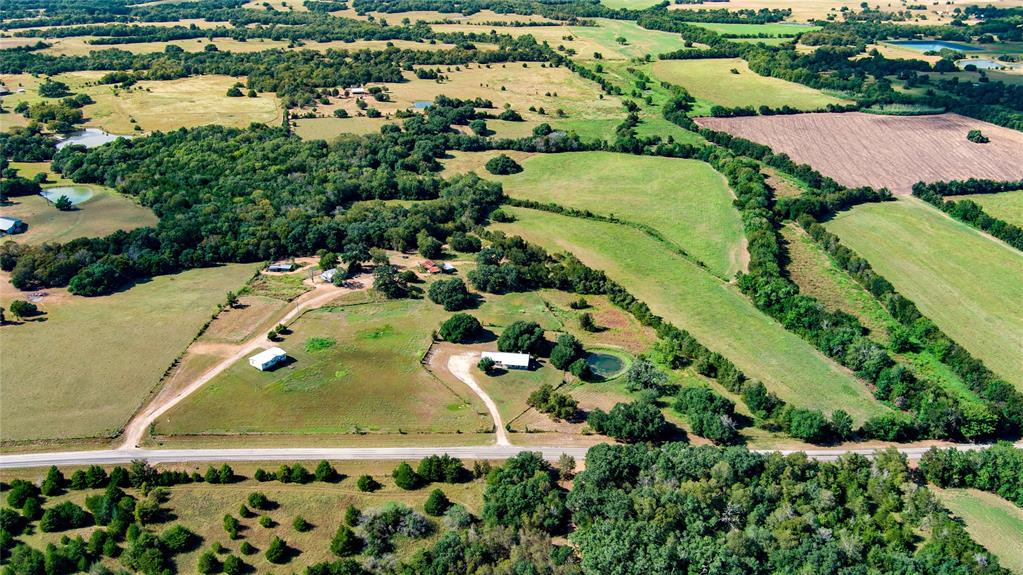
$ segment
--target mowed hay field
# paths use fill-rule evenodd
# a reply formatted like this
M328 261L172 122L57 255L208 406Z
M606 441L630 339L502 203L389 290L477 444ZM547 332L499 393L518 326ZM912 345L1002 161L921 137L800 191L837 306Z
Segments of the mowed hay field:
M472 434L490 427L483 408L477 408L469 388L449 389L423 368L419 361L430 347L432 332L449 314L425 300L379 301L310 310L289 327L294 331L278 343L293 361L272 371L259 372L242 359L167 413L157 422L156 431L160 435L246 433L302 434L405 433L459 432Z
M887 187L895 194L910 194L913 183L984 178L1003 181L1023 179L1023 133L954 114L909 117L874 115L855 112L836 114L821 113L777 116L760 116L737 118L701 118L696 121L703 127L722 131L770 146L778 153L784 152L797 162L807 164L847 186ZM970 129L979 129L992 140L986 144L975 144L965 138Z
M245 80L226 76L197 76L165 81L141 81L130 89L120 90L112 86L94 84L105 72L86 71L56 75L55 79L65 82L73 92L89 94L96 103L84 107L85 126L100 128L115 134L134 134L136 124L143 131L168 131L182 127L186 128L209 124L217 124L236 127L246 127L253 122L275 124L281 122L282 110L275 96L264 93L255 98L226 96L227 90L237 82ZM4 98L4 103L12 108L21 101L33 102L45 99L37 95L37 88L42 79L23 74L2 77L3 82L10 87L23 86L27 91Z
M726 3L683 4L671 3L668 9L688 9L693 10L723 8L734 11L744 9L756 10L767 9L792 9L792 14L787 20L797 22L806 22L827 18L830 13L838 17L843 7L858 13L861 2L854 0L730 0ZM914 15L927 16L920 24L949 23L956 15L953 11L956 7L963 8L970 5L981 6L993 4L1000 8L1023 6L1022 0L1001 0L993 3L989 0L943 0L938 3L918 3L927 10L914 11ZM888 11L905 10L905 4L893 3L872 3L871 6L879 5L881 9ZM607 2L624 0L603 0Z
M826 228L841 238L843 243L864 257L904 295L910 299L946 333L999 375L1023 391L1023 254L994 239L950 218L920 200L906 198L893 203L865 204L838 215Z
M158 384L162 375L193 338L223 300L227 291L239 289L254 272L255 266L246 264L192 270L175 275L161 276L109 296L90 298L72 296L62 289L50 289L38 304L45 315L40 319L0 327L0 439L7 441L77 438L110 435L118 430ZM2 303L6 308L13 299L25 299L26 294L13 290L5 280L2 285Z
M19 218L28 224L28 230L15 238L18 243L39 244L47 242L65 242L76 238L105 236L118 230L129 230L140 227L157 225L158 219L151 210L141 206L131 198L120 194L109 188L95 185L73 184L75 187L88 188L94 195L70 211L58 211L52 203L40 195L9 198L9 205L0 206L0 215ZM49 163L11 163L18 171L18 175L28 178L41 171L49 171ZM65 185L73 185L68 181L58 178L56 184L43 184L47 188ZM48 179L55 180L53 174Z
M716 275L729 277L744 268L746 258L741 219L732 204L733 196L724 177L703 161L627 155L607 152L581 152L575 153L533 155L522 160L523 172L508 176L494 176L483 170L478 170L481 175L501 181L506 194L514 198L557 204L649 226L707 266Z
M781 79L762 76L752 71L744 60L737 58L720 59L664 60L653 63L652 76L656 79L683 87L698 100L693 111L693 116L708 115L712 104L728 107L759 106L764 105L774 108L788 106L802 110L814 110L823 108L830 104L846 104L851 102L825 94L819 90ZM739 74L731 73L734 68Z
M864 383L819 353L803 340L757 310L735 287L722 282L694 264L664 249L663 245L641 232L627 227L525 209L511 209L518 221L495 227L510 234L517 234L554 252L571 252L587 265L603 271L649 305L653 312L691 333L712 350L729 358L749 377L760 380L784 400L800 407L818 408L828 412L842 408L859 421L888 410L872 398Z
M985 212L992 217L1000 219L1018 226L1023 227L1023 190L996 194L982 194L948 197L947 200L956 201L966 199L971 200L982 206Z
M966 529L975 540L999 558L1001 565L1017 573L1023 573L1023 511L1008 501L993 494L973 489L937 489L932 486L942 503L965 523Z

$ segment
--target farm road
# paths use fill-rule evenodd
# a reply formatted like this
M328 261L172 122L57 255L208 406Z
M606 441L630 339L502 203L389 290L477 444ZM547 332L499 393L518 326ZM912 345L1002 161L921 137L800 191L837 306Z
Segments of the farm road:
M183 388L162 387L150 402L129 421L124 430L124 442L117 450L132 450L138 447L150 426L162 415L235 363L256 351L277 345L261 333L246 341L232 345L236 349ZM278 322L285 325L309 309L321 307L344 293L366 289L368 282L363 281L355 288L340 288L327 283L315 284L314 288L298 297L289 304L290 308Z
M448 361L447 368L454 376L467 385L481 399L488 409L494 421L498 446L511 446L506 430L496 404L488 394L478 385L473 376L471 370L474 360L478 354L470 352L451 356Z

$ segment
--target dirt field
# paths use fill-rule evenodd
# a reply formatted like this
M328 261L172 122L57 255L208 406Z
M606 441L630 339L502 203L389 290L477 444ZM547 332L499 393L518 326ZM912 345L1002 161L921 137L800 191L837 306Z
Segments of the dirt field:
M971 177L1001 180L1023 179L1023 133L953 114L905 117L851 113L837 114L815 113L786 116L763 116L736 118L699 118L698 122L701 126L729 133L771 146L775 151L789 154L795 161L809 164L823 173L848 186L888 187L894 194L909 195L913 183L966 179ZM972 129L979 129L992 140L986 144L973 144L965 136Z

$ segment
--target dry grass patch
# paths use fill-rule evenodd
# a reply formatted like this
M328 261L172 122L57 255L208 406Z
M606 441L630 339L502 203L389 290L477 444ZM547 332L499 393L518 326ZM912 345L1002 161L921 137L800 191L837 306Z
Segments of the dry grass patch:
M887 187L897 194L909 194L914 183L982 178L1004 181L1023 179L1023 133L954 114L903 117L874 115L855 112L838 114L817 113L781 116L761 116L738 118L699 118L700 126L723 131L770 146L778 153L787 153L798 163L806 163L847 186ZM979 129L992 140L986 144L975 144L965 138L970 129Z
M0 327L0 397L0 417L3 441L104 436L115 433L153 390L176 357L185 349L229 290L237 290L253 272L254 266L241 264L193 270L174 275L161 276L109 296L87 298L68 295L65 289L48 289L37 305L46 313L42 319ZM27 294L15 291L6 280L0 286L0 300L6 308L12 299L25 299Z
M807 22L827 18L830 14L840 19L839 13L843 7L853 11L860 11L860 2L855 0L729 0L727 4L720 6L731 10L750 9L755 10L788 8L793 10L789 20L796 22ZM957 7L963 8L972 5L987 5L991 3L987 0L946 0L936 4L920 3L926 10L914 11L913 14L926 15L927 19L921 24L934 24L949 23L955 16L953 10ZM669 9L697 9L718 8L718 4L670 4ZM999 7L1022 6L1021 0L1003 0L998 3ZM905 6L896 4L886 6L882 3L881 8L885 10L901 10ZM602 0L606 2L620 2L624 0Z

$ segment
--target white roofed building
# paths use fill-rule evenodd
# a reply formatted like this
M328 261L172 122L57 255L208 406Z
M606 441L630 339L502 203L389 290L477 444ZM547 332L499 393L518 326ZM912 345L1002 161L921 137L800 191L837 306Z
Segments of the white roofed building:
M494 361L495 365L508 369L529 369L531 362L531 358L530 354L520 353L490 352L482 352L481 357L490 359Z
M261 371L265 371L275 366L284 361L287 357L286 351L278 347L272 347L261 352L249 358L249 364Z

